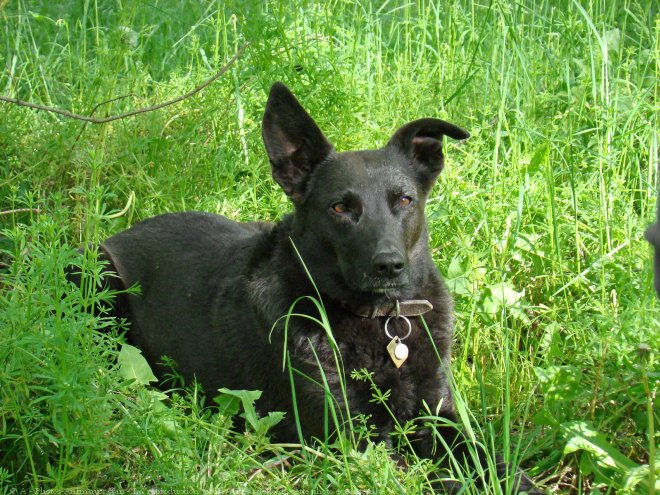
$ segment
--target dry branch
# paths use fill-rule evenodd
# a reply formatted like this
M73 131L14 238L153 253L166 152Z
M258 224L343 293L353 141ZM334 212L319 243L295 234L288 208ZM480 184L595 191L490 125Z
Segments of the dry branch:
M0 101L58 114L68 118L79 120L95 124L102 124L144 113L155 111L174 104L191 97L205 88L222 76L234 63L242 54L250 43L245 43L237 52L216 74L192 90L174 99L147 107L133 110L125 113L110 116L102 118L77 114L58 108L41 105L14 98L4 96L0 96Z
M10 210L0 211L0 216L7 215L12 215L22 213L29 213L40 214L41 210L34 208L21 208L17 209L14 209Z

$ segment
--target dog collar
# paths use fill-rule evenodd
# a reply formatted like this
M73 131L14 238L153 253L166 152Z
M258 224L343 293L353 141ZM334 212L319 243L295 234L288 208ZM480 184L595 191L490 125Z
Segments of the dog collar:
M402 316L409 317L414 317L422 315L433 309L432 304L427 300L405 300L403 301L396 301L382 306L364 307L350 310L356 315L365 318L373 319L377 317L398 317Z
M392 361L397 368L400 368L409 356L409 347L402 342L411 335L412 329L412 325L408 317L414 317L421 316L434 308L428 300L409 300L397 301L384 306L377 306L350 310L356 315L365 318L373 319L377 317L387 317L384 326L385 335L391 340L386 349ZM401 319L407 324L407 332L404 336L392 335L387 327L392 318Z

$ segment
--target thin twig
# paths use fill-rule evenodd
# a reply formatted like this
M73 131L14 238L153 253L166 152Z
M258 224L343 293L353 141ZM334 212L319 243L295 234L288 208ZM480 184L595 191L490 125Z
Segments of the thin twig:
M21 213L29 213L40 214L41 210L33 208L18 208L20 209L15 209L3 211L0 211L0 216L3 215L9 215Z
M90 117L92 117L98 109L103 105L111 103L126 98L136 96L131 93L131 94L115 97L106 101L101 102L94 106L94 107L89 114ZM88 126L89 122L84 122L71 148L72 151L73 149L81 137L83 133Z
M238 51L227 63L220 71L203 83L187 93L171 100L150 106L103 118L97 118L90 116L75 114L66 110L37 104L5 96L0 96L0 100L5 102L58 114L69 118L97 124L102 124L144 113L155 111L179 102L194 95L202 90L222 76L242 54L250 43L245 43Z

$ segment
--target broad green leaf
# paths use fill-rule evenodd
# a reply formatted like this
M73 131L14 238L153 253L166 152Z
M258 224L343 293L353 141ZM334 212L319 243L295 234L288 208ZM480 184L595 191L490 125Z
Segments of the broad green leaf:
M602 434L597 431L588 423L583 421L573 421L561 425L562 430L567 439L567 442L564 448L564 455L581 450L590 453L597 464L602 467L615 469L620 472L627 472L640 466L626 457L608 442Z
M157 413L168 415L168 419L164 419L161 424L165 433L171 438L175 438L178 432L177 423L172 419L172 410L168 407L164 401L168 399L168 395L156 390L147 390L147 394L152 400L153 411Z
M232 390L223 388L218 391L222 394L213 400L218 403L222 414L231 415L238 413L241 404L244 411L242 415L245 419L248 426L258 435L265 435L272 427L281 422L285 415L283 412L269 412L267 416L259 419L255 406L255 402L261 397L262 391L240 390Z
M471 293L466 275L466 268L461 263L458 256L455 256L452 260L447 270L445 281L451 292L455 294L466 295L466 296L471 295Z
M503 305L512 306L524 298L524 289L520 292L516 291L513 287L506 283L497 283L499 284L494 284L489 287L492 297L498 302Z
M125 343L120 350L118 358L120 373L124 378L133 380L142 385L147 385L151 382L156 382L157 380L151 369L151 368L139 349Z
M541 166L545 164L549 156L550 148L548 143L544 143L537 149L531 159L528 167L527 168L527 173L531 175L538 171Z
M242 403L244 411L243 415L245 419L254 431L258 431L259 425L259 419L254 404L260 397L262 393L261 391L242 390L232 390L225 388L221 388L219 391L224 394L238 398Z
M459 256L454 256L446 272L446 279L454 279L465 275L465 270L460 261Z
M227 417L231 417L235 415L239 412L241 402L239 398L235 396L223 393L213 398L213 400L218 406L218 412L223 416Z
M582 371L573 366L564 365L560 366L552 365L544 368L539 367L535 367L534 371L539 381L542 390L548 402L556 402L562 404L566 403L576 397L582 390L581 384L582 380Z
M626 478L625 478L622 490L617 493L625 495L629 494L633 495L640 492L640 485L646 487L647 492L651 492L648 490L649 482L649 464L644 464L628 471ZM660 493L660 476L657 477L660 464L660 452L656 452L656 472L655 491Z
M561 328L559 324L555 322L551 322L547 326L539 343L540 348L546 356L549 362L551 362L555 359L561 359L563 355L563 341L561 335Z
M285 416L285 412L269 412L267 416L259 419L258 426L256 433L262 435L266 434L271 428L282 421Z

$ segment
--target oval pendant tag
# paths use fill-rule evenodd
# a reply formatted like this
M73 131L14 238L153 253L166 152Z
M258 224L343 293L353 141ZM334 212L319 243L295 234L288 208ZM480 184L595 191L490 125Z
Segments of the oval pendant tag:
M387 346L387 350L393 362L397 368L401 367L409 355L408 347L400 341L399 337L394 337Z

